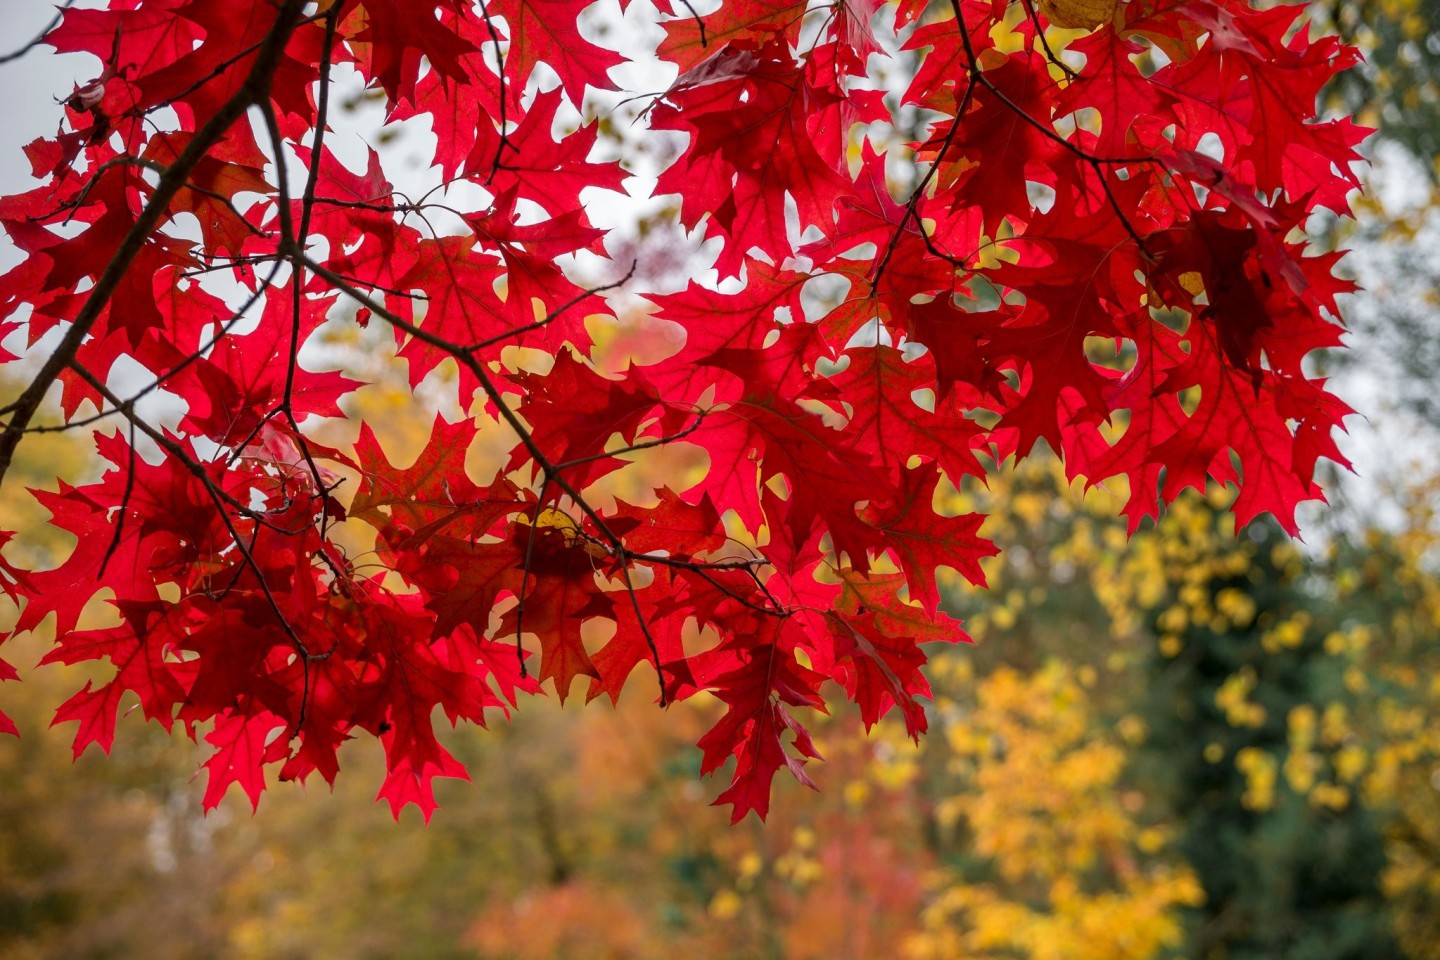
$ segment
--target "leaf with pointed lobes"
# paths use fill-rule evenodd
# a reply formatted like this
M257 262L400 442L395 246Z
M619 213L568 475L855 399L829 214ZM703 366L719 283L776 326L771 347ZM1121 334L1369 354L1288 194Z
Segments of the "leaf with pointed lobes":
M887 633L879 627L879 619L875 614L852 616L832 612L827 615L827 624L835 640L837 661L841 664L841 682L850 698L859 706L863 722L869 730L891 706L900 706L908 734L917 742L928 726L923 708L915 701L918 696L929 696L930 688L920 669L928 660L914 638Z
M540 646L539 681L553 680L555 690L562 703L568 698L573 682L582 675L596 681L604 679L591 656L584 637L584 624L595 619L615 620L614 607L630 603L624 592L606 592L602 584L602 572L609 573L606 562L597 559L569 525L561 527L518 528L511 533L529 579L521 601L503 613L497 636L534 635Z
M366 52L365 69L398 101L412 101L423 64L442 76L454 79L464 77L460 60L472 50L456 33L454 20L474 17L474 13L458 0L421 0L414 2L395 0L364 0L359 4L342 1L342 8L348 15L343 24L354 48Z
M523 246L529 253L551 260L558 255L596 247L606 233L590 225L584 211L579 209L565 212L544 221L520 225L516 208L518 185L513 185L499 196L491 209L482 215L465 217L466 222L474 228L476 235L500 244Z
M891 500L870 503L863 516L881 533L887 549L895 555L905 573L912 595L929 614L935 614L940 596L935 581L935 570L941 566L953 567L975 586L986 586L986 577L979 560L998 555L999 550L993 542L978 535L984 517L975 513L945 518L936 514L933 504L936 489L941 478L940 470L932 463L903 471L900 488Z
M363 424L355 447L354 464L361 472L360 484L347 513L380 528L393 547L417 548L427 538L443 531L453 536L485 536L498 520L525 507L516 485L501 476L488 487L480 487L469 477L465 463L470 446L478 432L468 419L451 424L437 418L428 441L414 461L405 467L396 467L382 448L370 424Z
M646 590L637 597L638 603L627 602L623 597L604 613L605 618L615 623L615 634L589 659L597 674L591 681L586 697L587 702L603 694L617 705L627 681L638 666L649 665L649 674L658 672L666 704L672 702L681 690L695 685L682 640L685 616L674 608L673 598L654 599L655 590ZM652 675L650 683L658 683ZM660 666L655 666L656 655Z
M497 543L481 542L440 534L399 553L396 562L397 569L422 590L426 605L436 617L436 634L446 634L465 624L482 635L488 630L492 613L498 601L510 595L518 595L525 580L523 545L517 546L513 535Z
M490 0L485 9L486 15L503 17L508 26L509 48L506 54L506 71L512 72L514 96L518 99L537 62L545 62L560 79L561 87L576 104L584 101L586 85L605 90L617 89L607 73L626 61L622 54L593 42L581 32L577 16L577 4L569 0Z
M745 721L734 750L736 764L731 783L714 801L714 805L731 804L731 823L737 823L753 810L762 821L768 813L774 776L783 765L801 783L812 789L819 789L803 769L807 759L822 759L808 732L782 704L766 701ZM792 753L785 749L783 735L786 730L793 732ZM707 745L702 737L702 750Z
M874 615L877 628L887 633L914 637L919 642L973 643L961 623L942 612L926 612L919 604L902 599L901 590L908 582L903 574L863 573L847 567L835 571L842 584L842 595L835 606L839 613L849 616Z
M652 507L647 508L618 501L614 516L606 518L611 531L621 536L629 550L640 553L673 551L679 545L685 552L684 556L694 557L718 550L728 540L719 514L708 494L701 493L698 503L690 503L666 486L655 491L659 501Z
M824 230L832 225L835 203L854 192L853 184L820 154L810 120L814 112L833 102L834 95L813 86L804 62L793 59L782 40L772 40L762 46L733 44L678 80L654 112L653 126L693 134L684 163L673 166L660 177L655 191L681 195L682 221L691 226L707 215L729 240L717 265L723 275L735 276L748 246L757 245L776 262L788 251L785 222L786 195L797 205L801 228L814 224ZM706 181L688 181L689 167L704 169ZM771 162L777 152L787 161L779 164Z
M731 822L737 822L753 809L762 819L768 810L771 780L783 765L804 785L815 786L803 769L806 760L820 758L807 730L795 719L785 705L826 710L819 690L827 677L801 663L796 654L804 635L792 619L751 613L742 624L743 629L697 660L696 680L710 689L726 705L726 713L699 742L703 755L701 775L715 773L732 755L736 761L730 786L714 803L733 805ZM786 750L785 731L793 732L790 752Z
M339 399L361 384L336 372L313 373L300 369L291 374L290 355L283 342L263 344L225 339L209 357L199 359L186 370L196 402L185 421L189 429L218 443L240 444L273 416L276 403L285 396L287 380L292 384L289 407L298 421L312 414L328 417L340 415Z
M827 632L834 643L811 656L815 668L828 673L844 687L848 696L857 704L868 729L893 707L900 707L909 734L918 740L929 724L918 698L930 697L930 687L920 669L928 659L919 644L930 642L972 642L957 623L941 612L928 613L919 604L901 598L908 581L904 574L864 573L849 567L828 570L840 580L841 588L832 608L818 614L801 609L813 632Z
M654 388L637 373L623 379L607 380L567 351L561 351L547 376L522 373L513 378L527 393L517 412L526 419L535 442L548 450L554 464L574 463L564 471L568 480L583 487L626 463L617 456L606 454L611 438L618 435L622 443L631 443L640 428L663 402ZM657 421L662 434L678 430L683 412L662 410ZM510 467L515 468L529 458L529 450L515 448Z
M261 229L247 217L248 211L239 211L230 198L245 192L262 194L268 191L268 182L265 178L263 168L206 157L196 168L189 180L189 185L170 202L173 213L190 213L196 217L209 248L235 255L241 254L247 239ZM145 158L163 165L173 163L192 140L187 134L158 135L150 141Z
M948 409L944 401L927 410L915 398L924 391L933 395L937 385L935 362L928 354L910 361L894 347L878 346L847 351L848 367L829 379L854 412L842 433L845 441L855 449L867 454L876 462L890 464L897 474L913 454L937 462L949 477L984 475L975 451L984 432L976 422Z
M263 766L271 737L277 730L282 732L286 725L283 719L264 712L252 716L235 710L219 714L212 731L204 739L217 749L204 764L208 777L202 804L205 811L216 809L230 785L238 783L249 800L253 811L257 809L265 785Z
M614 162L592 162L589 158L599 139L598 123L586 124L556 140L557 116L564 102L562 89L538 91L513 130L507 134L498 153L491 143L478 143L467 159L464 171L472 175L482 174L493 182L501 193L513 188L521 198L537 204L554 218L585 209L581 191L592 187L623 194L624 171ZM500 157L500 166L493 166L496 155Z

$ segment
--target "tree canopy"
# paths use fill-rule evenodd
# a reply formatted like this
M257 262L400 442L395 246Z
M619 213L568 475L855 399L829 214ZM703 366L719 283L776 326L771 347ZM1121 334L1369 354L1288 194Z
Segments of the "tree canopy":
M1245 0L786 2L729 0L718 8L554 0L114 0L106 10L68 9L42 43L98 59L97 77L69 94L58 133L25 148L40 186L0 199L0 222L25 259L0 279L0 325L24 388L1 411L0 476L29 435L94 426L104 475L36 496L76 547L53 568L3 560L0 585L21 606L15 632L55 625L47 662L110 664L58 708L79 752L112 744L122 702L210 744L208 805L236 783L257 803L269 769L284 780L337 776L340 746L363 730L385 746L383 798L433 809L432 779L466 773L435 733L434 713L482 725L542 689L616 699L642 664L662 706L706 692L726 710L700 741L704 774L734 763L720 802L765 816L774 774L819 756L802 719L836 683L868 726L895 710L913 738L927 729L924 643L965 639L939 607L938 568L985 584L983 514L946 509L946 491L1044 447L1061 453L1068 477L1122 484L1131 531L1188 488L1233 482L1239 522L1267 513L1293 534L1297 503L1322 497L1314 475L1348 409L1303 364L1310 351L1338 344L1336 254L1308 250L1304 227L1316 211L1347 215L1362 127L1316 116L1317 92L1357 54L1333 36L1312 36L1302 7L1252 8ZM322 344L346 330L404 366L410 389L443 398L429 440L409 457L386 447L383 422L336 426L367 385L356 363ZM402 184L373 145L346 159L332 142L342 96L381 102L386 122L431 143L422 191ZM674 215L658 244L599 214L606 196L666 200ZM648 62L661 84L643 89L627 59Z

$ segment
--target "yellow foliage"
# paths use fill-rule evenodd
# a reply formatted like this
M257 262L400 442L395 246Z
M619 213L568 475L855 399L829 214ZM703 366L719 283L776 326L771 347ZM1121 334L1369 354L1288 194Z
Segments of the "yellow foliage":
M1298 648L1304 641L1308 617L1303 612L1297 612L1294 617L1281 621L1262 635L1261 644L1267 653L1276 653L1282 650Z
M1236 766L1246 778L1246 790L1242 797L1242 802L1249 810L1264 811L1271 809L1274 804L1277 778L1277 763L1275 758L1264 750L1254 747L1246 747L1239 751L1235 759Z
M1144 799L1121 786L1126 757L1124 742L1144 737L1143 723L1136 717L1123 718L1114 734L1097 721L1088 688L1100 681L1094 667L1075 667L1053 660L1031 673L1004 666L978 681L973 692L973 708L947 729L953 767L967 788L942 802L941 810L967 838L967 848L986 859L991 879L945 878L921 920L921 930L903 943L903 956L915 960L961 957L1025 957L1037 960L1103 960L1154 957L1180 940L1178 908L1201 900L1200 888L1188 868L1172 864L1165 856L1169 835L1163 827L1143 824L1136 819Z
M1240 672L1227 678L1215 695L1215 704L1223 710L1231 726L1257 728L1264 724L1267 715L1264 707L1247 699L1255 689L1257 681L1254 669L1247 667Z
M1165 848L1115 795L1088 808L1083 826L1057 827L1075 814L1076 799L1113 775L1106 749L1118 751L1117 768L1139 737L1118 720L1112 730L1096 733L1097 715L1076 725L1062 716L1090 697L1124 717L1123 698L1150 641L1166 659L1204 655L1186 637L1195 628L1222 634L1255 631L1255 659L1220 682L1215 703L1230 724L1262 732L1283 720L1286 742L1262 748L1213 743L1202 754L1209 764L1233 763L1244 778L1243 804L1260 813L1296 796L1311 807L1338 811L1363 803L1381 822L1390 866L1383 880L1408 955L1440 960L1440 805L1440 642L1440 477L1427 478L1395 496L1406 517L1398 532L1371 530L1353 556L1332 551L1328 590L1337 603L1320 600L1310 609L1260 609L1244 581L1273 574L1294 583L1324 571L1324 560L1289 541L1236 535L1231 520L1215 515L1234 494L1213 486L1203 499L1182 497L1152 531L1127 539L1123 524L1112 519L1124 495L1113 481L1079 496L1059 466L1026 465L1000 474L987 491L971 490L972 508L994 510L986 532L1024 546L995 566L995 593L974 600L979 678L958 695L952 673L935 674L946 709L938 712L955 756L947 768L961 787L935 804L939 828L987 856L994 867L978 877L953 878L937 892L921 934L905 945L910 957L1081 956L1063 934L1047 947L1032 939L1035 930L1064 916L1066 893L1057 878L1100 869L1114 853L1096 839L1106 822L1131 825L1124 841L1131 856L1163 856ZM1103 654L1071 642L1080 624L1054 618L1058 605L1041 608L1047 574L1051 591L1077 577L1102 608L1113 649ZM1314 687L1322 694L1279 717L1268 716L1268 657L1313 661L1328 680ZM1062 657L1069 666L1036 668L1047 654ZM987 649L1004 642L1005 654L986 661ZM998 659L1024 670L985 669ZM1067 700L1057 669L1078 698Z

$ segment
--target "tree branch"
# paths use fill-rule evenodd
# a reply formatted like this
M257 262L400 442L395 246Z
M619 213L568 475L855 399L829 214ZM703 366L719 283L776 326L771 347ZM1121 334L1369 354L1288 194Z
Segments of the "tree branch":
M151 197L113 254L60 343L12 405L12 413L0 437L0 484L6 475L18 445L50 387L63 368L73 362L84 339L105 308L124 275L166 215L171 201L185 185L192 171L268 86L284 47L294 29L305 0L285 0L242 89L209 118L160 178Z

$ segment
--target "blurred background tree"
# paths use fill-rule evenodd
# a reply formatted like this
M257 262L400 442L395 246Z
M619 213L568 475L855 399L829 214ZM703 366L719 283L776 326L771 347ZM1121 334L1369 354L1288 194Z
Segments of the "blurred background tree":
M1440 155L1440 44L1435 41L1440 4L1434 0L1321 0L1311 5L1314 19L1320 28L1335 33L1365 52L1366 64L1340 77L1331 94L1364 124L1381 129L1383 137L1404 147L1416 157L1431 159Z

